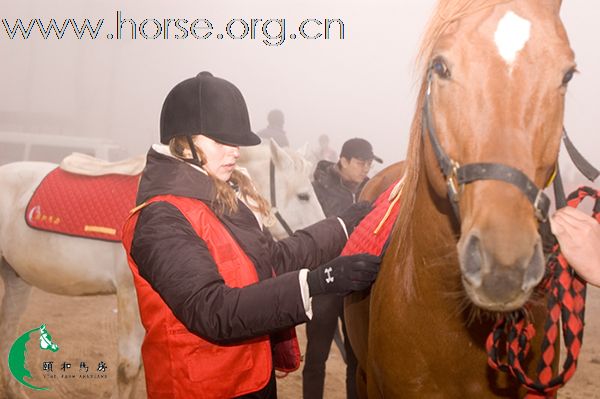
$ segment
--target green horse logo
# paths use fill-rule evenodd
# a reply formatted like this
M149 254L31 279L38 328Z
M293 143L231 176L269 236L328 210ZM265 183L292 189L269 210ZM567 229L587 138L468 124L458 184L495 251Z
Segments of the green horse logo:
M28 331L19 337L12 345L9 353L8 362L10 370L15 379L25 386L35 390L48 390L49 388L35 386L24 380L25 377L32 378L31 372L27 369L25 364L26 362L27 344L30 340L32 333L39 331L40 335L39 339L41 350L48 350L55 352L59 350L59 346L52 342L52 338L46 329L46 325L42 324L40 327Z

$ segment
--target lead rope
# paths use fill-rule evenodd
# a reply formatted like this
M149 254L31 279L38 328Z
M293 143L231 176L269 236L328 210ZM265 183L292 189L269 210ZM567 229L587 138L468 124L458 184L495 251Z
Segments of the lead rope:
M513 374L528 391L526 398L544 398L552 396L574 375L583 339L586 289L586 282L575 274L560 251L559 244L555 244L547 264L546 278L540 287L549 291L548 303L549 315L545 325L545 333L541 348L542 354L536 372L537 376L533 379L526 374L523 365L530 348L535 332L533 325L523 316L518 319L504 317L497 322L492 332L488 337L486 347L488 354L488 363L493 369ZM581 187L567 197L568 206L577 207L585 197L589 196L595 199L593 216L600 224L600 192L588 187ZM555 346L559 332L559 322L562 322L562 329L567 355L561 372L553 377L552 365L556 355ZM506 360L500 360L501 355L506 353Z

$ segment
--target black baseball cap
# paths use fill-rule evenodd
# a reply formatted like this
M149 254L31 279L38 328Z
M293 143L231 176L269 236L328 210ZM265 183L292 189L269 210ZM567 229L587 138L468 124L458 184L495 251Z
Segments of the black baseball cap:
M347 159L356 158L364 160L373 160L379 163L383 162L381 158L377 157L373 152L372 146L367 140L360 138L354 138L346 141L343 145L341 151L340 156Z

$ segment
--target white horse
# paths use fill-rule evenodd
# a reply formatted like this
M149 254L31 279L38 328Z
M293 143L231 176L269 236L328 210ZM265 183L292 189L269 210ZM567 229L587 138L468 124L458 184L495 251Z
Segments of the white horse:
M1 359L7 359L9 346L16 337L16 328L20 316L26 308L32 285L50 293L73 296L108 294L117 294L118 350L118 383L112 397L129 398L135 393L134 387L141 370L141 345L144 333L139 317L137 301L132 278L121 243L81 238L35 230L26 225L24 213L30 198L42 179L58 165L49 163L32 162L15 162L0 167L0 274L4 282L5 292L0 310ZM325 218L312 188L308 174L309 164L297 153L289 149L282 149L273 142L244 152L243 164L256 179L255 184L261 194L270 199L269 163L273 160L276 197L279 212L292 229L304 227ZM11 378L5 362L0 361L0 397L23 397L15 380ZM274 236L280 237L285 236L279 222L272 225Z
M268 143L250 147L243 147L238 161L240 165L247 169L261 195L271 203L272 211L270 218L263 221L274 237L280 239L288 236L291 232L286 230L285 223L293 230L307 226L325 217L310 180L312 166L302 153L305 148L296 151L288 147L279 147L275 141L269 139ZM277 213L281 214L281 219L286 222L278 221Z

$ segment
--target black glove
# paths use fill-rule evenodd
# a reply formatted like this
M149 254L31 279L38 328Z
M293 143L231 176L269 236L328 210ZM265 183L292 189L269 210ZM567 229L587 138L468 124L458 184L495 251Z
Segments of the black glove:
M339 216L343 220L347 230L349 236L354 229L367 214L372 210L372 204L366 201L362 201L352 205L344 210Z
M309 272L307 279L310 296L322 294L336 294L345 295L352 291L358 291L363 290L369 287L375 279L379 270L381 259L382 258L364 253L350 256L340 256L325 264Z

